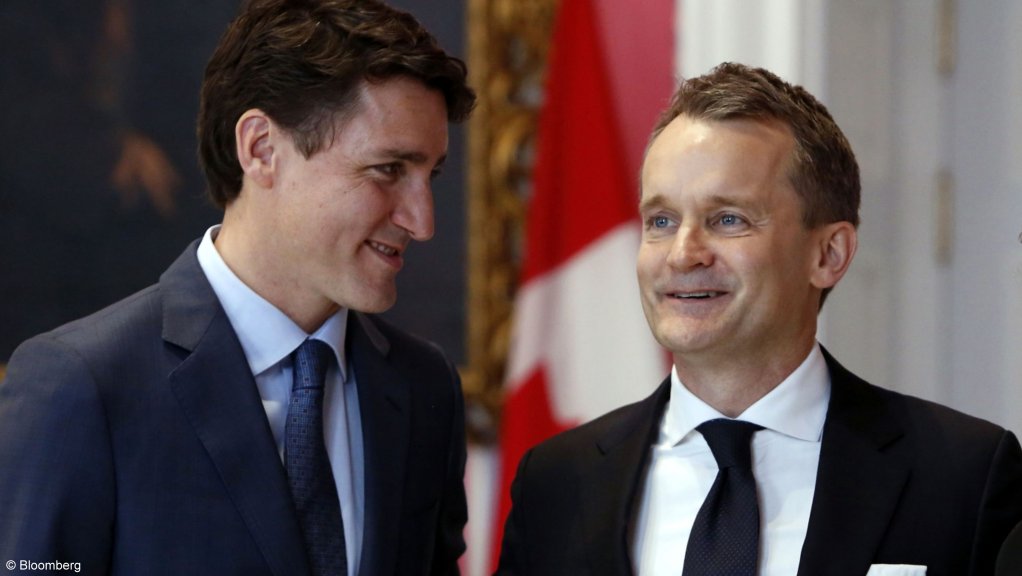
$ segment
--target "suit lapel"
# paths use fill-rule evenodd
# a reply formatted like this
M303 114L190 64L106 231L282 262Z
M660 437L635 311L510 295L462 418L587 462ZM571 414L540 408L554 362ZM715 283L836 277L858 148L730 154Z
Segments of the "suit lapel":
M909 475L907 466L887 448L902 438L903 432L896 416L876 390L843 368L824 350L831 375L832 391L822 442L820 462L806 540L803 547L798 575L802 576L839 575L861 575L868 571Z
M356 377L363 432L363 450L365 466L365 511L361 574L393 574L396 559L392 551L397 551L405 480L405 467L411 423L411 398L406 376L397 371L387 358L390 348L389 342L368 317L352 311L349 320L348 338L351 361Z
M309 567L285 473L279 458L255 382L250 372L240 344L219 302L198 266L193 243L160 279L160 290L163 295L164 340L185 350L184 360L169 374L169 385L217 470L229 494L272 572L278 576L310 573Z
M599 439L596 446L599 455L593 466L582 479L582 524L591 574L632 575L631 551L629 547L629 528L634 512L634 506L648 461L651 447L656 441L661 415L671 392L669 377L651 396L641 402L630 411L626 419L619 422Z

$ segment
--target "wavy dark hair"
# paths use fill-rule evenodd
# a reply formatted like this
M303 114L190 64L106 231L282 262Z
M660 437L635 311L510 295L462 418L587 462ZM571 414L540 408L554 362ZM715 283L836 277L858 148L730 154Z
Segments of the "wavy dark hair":
M222 209L241 193L242 172L236 153L235 126L244 111L259 108L292 135L297 147L308 158L323 148L332 137L336 122L357 107L360 84L364 81L374 82L400 76L411 77L444 94L449 121L461 122L470 114L475 102L475 94L468 86L464 62L447 54L413 16L374 0L250 0L224 33L204 72L197 129L200 163L207 178L209 196Z

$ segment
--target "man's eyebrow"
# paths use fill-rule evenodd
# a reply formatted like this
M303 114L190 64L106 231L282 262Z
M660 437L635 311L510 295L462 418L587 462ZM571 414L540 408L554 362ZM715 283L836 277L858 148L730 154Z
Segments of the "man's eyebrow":
M744 197L740 195L731 195L715 194L708 199L711 204L715 206L733 206L746 209L754 207L759 202L754 198Z
M713 194L706 199L705 203L712 206L734 206L740 208L750 208L756 205L756 200L738 195ZM639 203L639 211L641 212L661 208L667 204L666 197L662 194L657 193L647 197L643 197Z
M382 155L393 159L405 161L414 164L423 164L429 161L429 157L427 154L417 151L398 149L386 149L380 152ZM447 159L447 155L445 154L437 160L436 166L438 167L443 165Z
M647 197L641 197L639 203L638 208L639 212L660 208L666 204L664 196L658 193Z

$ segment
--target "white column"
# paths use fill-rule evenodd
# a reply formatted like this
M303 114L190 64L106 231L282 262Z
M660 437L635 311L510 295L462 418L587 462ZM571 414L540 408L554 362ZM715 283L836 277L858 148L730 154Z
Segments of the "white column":
M768 69L790 82L805 85L816 94L822 87L822 79L825 0L679 0L676 12L680 40L676 45L676 61L681 77L698 76L721 62L733 61Z

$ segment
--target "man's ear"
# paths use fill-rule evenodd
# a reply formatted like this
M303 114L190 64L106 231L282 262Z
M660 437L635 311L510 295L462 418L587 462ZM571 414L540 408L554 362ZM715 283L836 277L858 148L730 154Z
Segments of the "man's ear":
M810 278L811 284L821 290L834 287L847 271L857 249L857 230L851 223L844 221L825 224L814 231L814 241L819 249Z
M250 109L242 114L235 126L236 154L245 177L264 188L272 187L275 174L274 149L272 135L276 130L276 126L270 118L262 111L258 109Z

